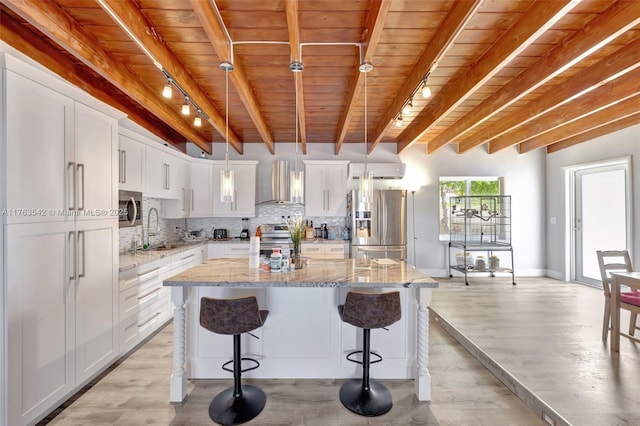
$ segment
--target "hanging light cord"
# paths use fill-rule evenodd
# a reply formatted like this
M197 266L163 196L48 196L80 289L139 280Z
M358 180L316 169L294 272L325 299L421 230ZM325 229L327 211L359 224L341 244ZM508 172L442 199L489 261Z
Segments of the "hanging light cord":
M367 106L368 102L367 101L367 76L368 72L364 72L364 102L365 106L364 111L364 143L365 165L365 172L368 172L367 165L367 152L368 148L367 139L368 134L367 129L367 113L368 115Z
M229 169L228 163L229 159L229 149L228 145L229 131L229 102L228 95L229 97L228 90L229 92L228 85L228 75L229 71L228 68L225 72L225 113L226 111L225 118L225 134L226 144L225 159L226 163L225 165L227 172Z
M295 95L295 138L296 160L295 169L296 173L298 172L299 168L298 169L299 164L298 155L298 127L299 123L298 122L299 118L298 103L298 92L297 88L298 84L297 85L298 79L298 72L294 73Z

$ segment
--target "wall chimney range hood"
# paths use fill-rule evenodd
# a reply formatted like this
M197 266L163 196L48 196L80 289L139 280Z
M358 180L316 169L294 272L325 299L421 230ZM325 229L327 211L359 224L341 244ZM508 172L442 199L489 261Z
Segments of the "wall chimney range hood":
M275 160L272 162L271 179L271 200L266 201L259 203L260 205L275 204L289 204L302 205L298 203L294 203L290 201L290 187L289 164L288 160Z

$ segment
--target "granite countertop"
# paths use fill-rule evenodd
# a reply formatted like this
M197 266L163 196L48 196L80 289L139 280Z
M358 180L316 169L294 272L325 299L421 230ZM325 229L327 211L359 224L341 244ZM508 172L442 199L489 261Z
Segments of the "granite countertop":
M208 244L208 240L200 241L186 244L181 243L170 249L165 249L159 250L155 249L145 250L137 250L135 253L131 252L121 253L119 256L119 272L121 272L135 268L144 264L152 262L193 248Z
M387 288L394 287L417 288L438 288L438 282L423 274L404 261L397 261L388 259L370 260L349 259L313 260L301 270L277 273L248 268L248 259L212 259L204 263L189 269L164 281L164 286L207 286L230 287L335 287L358 288Z

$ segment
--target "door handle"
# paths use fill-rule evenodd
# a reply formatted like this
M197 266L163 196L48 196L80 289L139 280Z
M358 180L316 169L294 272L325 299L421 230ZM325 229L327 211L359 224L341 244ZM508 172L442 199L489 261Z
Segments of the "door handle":
M77 180L75 170L76 162L69 162L67 167L68 175L72 180L72 187L70 191L68 191L69 195L69 210L76 210L76 201L77 190L76 192ZM73 200L73 202L70 201Z
M134 225L138 215L137 203L136 203L134 198L132 197L131 196L129 203L133 208L133 214L129 223L132 227Z
M76 167L77 167L77 171L79 174L81 169L81 182L82 188L81 192L78 186L78 199L80 199L80 194L82 197L82 205L80 208L80 204L78 201L78 206L77 210L81 211L84 210L85 206L85 165L82 163L78 163Z
M78 253L82 252L82 263L81 261L82 268L82 272L77 276L80 278L84 278L86 275L86 264L85 260L86 254L86 250L85 231L78 231L77 234L78 246L79 248L81 238L82 240L82 249L81 251L78 249Z
M68 251L68 255L67 263L69 263L68 261L71 260L73 261L72 273L69 277L69 280L76 280L76 251L77 245L75 235L75 231L70 231L68 237L68 242L69 246ZM73 243L73 250L71 250L71 243Z
M123 163L122 170L122 183L126 183L127 179L126 172L126 165L127 161L126 160L126 150L122 150L122 165Z

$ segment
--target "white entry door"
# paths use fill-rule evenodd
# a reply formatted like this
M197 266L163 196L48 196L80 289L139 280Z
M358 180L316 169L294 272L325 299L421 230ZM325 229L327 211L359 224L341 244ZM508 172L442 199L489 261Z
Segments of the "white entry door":
M574 238L574 277L576 281L598 286L601 285L599 268L596 254L596 250L619 250L628 249L631 245L630 224L631 216L630 212L631 196L629 169L628 161L612 163L577 169L575 173Z

